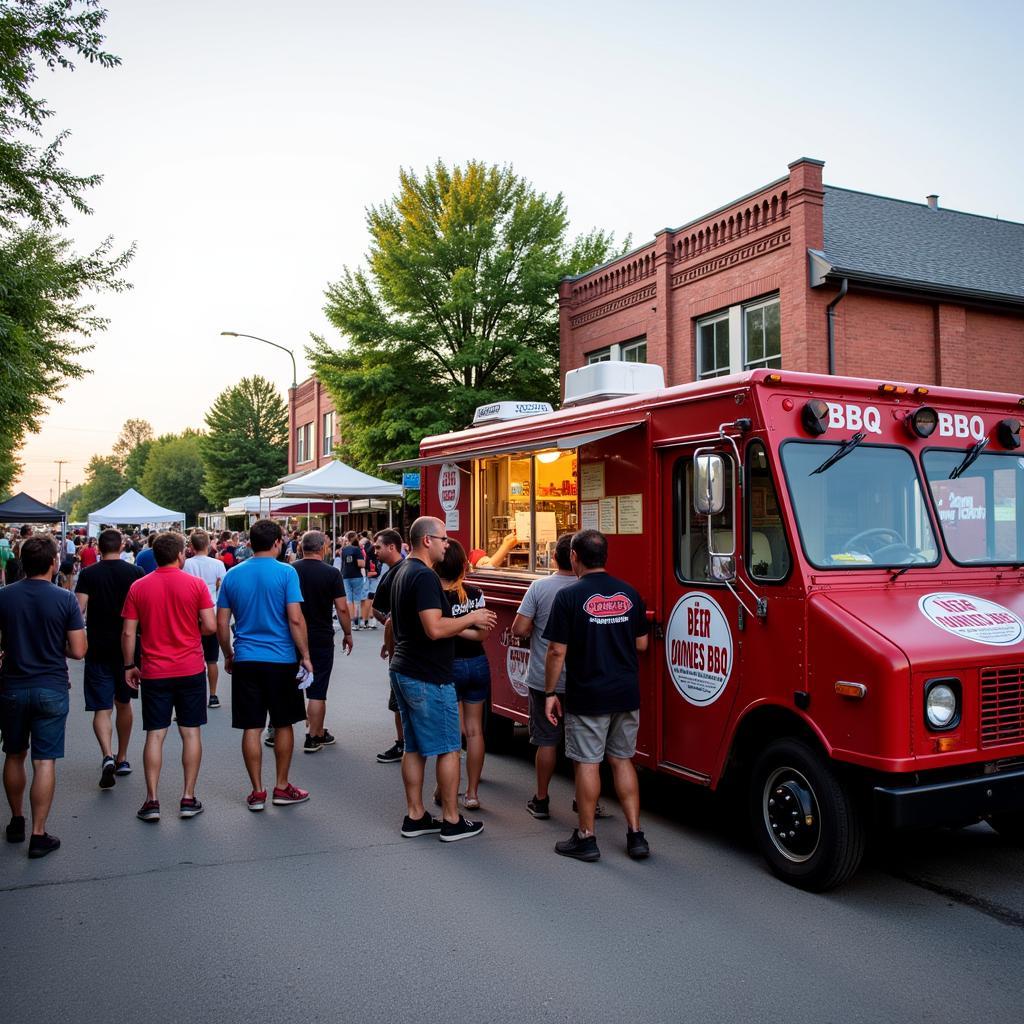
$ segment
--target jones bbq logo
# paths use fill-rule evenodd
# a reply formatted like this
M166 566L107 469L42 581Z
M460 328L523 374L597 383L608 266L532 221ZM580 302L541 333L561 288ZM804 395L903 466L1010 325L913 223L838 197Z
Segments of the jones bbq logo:
M621 592L611 596L601 595L592 595L585 603L582 609L594 618L601 619L620 618L627 615L633 607L631 600Z
M949 633L961 638L992 646L1006 646L1018 643L1024 635L1024 621L1006 607L974 596L960 593L934 593L922 597L919 602L919 609L930 622Z

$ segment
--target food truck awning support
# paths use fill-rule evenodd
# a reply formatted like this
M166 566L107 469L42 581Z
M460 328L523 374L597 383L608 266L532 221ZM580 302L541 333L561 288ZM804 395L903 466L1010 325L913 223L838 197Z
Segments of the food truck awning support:
M440 456L430 456L381 464L380 469L396 470L438 465L450 462L458 462L498 455L531 452L554 447L565 450L574 449L641 426L644 421L640 420L605 429L565 435L547 435L527 441L473 449L464 452L450 453Z

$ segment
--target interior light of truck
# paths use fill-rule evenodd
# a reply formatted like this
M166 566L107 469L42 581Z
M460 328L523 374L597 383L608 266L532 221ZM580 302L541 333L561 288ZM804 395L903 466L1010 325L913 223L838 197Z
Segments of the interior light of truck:
M557 451L538 452L537 458L541 463L548 464L558 461L562 453Z
M881 384L878 389L881 393L902 395L907 393L908 389L904 386L900 386L892 384Z
M1021 443L1020 439L1021 423L1018 419L1008 418L1000 421L997 427L997 434L1000 444L1005 448L1019 448Z
M802 411L802 421L805 428L810 434L817 436L824 434L828 427L829 411L828 405L825 401L818 399L812 399L805 404Z
M925 690L925 718L930 729L938 731L947 730L958 726L960 717L960 682L956 679L938 679L927 682Z
M867 693L867 688L865 684L840 680L836 682L834 687L836 694L845 697L855 699L863 699Z
M923 406L907 415L906 422L912 433L921 438L928 438L937 427L938 417L936 410L931 407Z

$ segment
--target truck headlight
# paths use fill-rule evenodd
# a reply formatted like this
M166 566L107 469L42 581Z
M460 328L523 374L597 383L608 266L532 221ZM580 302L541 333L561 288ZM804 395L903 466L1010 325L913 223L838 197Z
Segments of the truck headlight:
M928 681L925 690L924 710L926 721L930 729L937 731L949 730L959 724L960 717L961 691L960 681L956 679L938 679Z

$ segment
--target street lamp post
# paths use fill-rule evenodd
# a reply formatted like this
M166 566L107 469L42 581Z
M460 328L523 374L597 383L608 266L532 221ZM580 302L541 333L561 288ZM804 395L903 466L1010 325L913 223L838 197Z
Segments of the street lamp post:
M293 368L293 380L291 386L292 389L297 388L297 371L295 357L292 350L280 344L261 337L239 332L226 331L222 331L220 336L226 336L247 338L267 344L288 353L291 359Z

